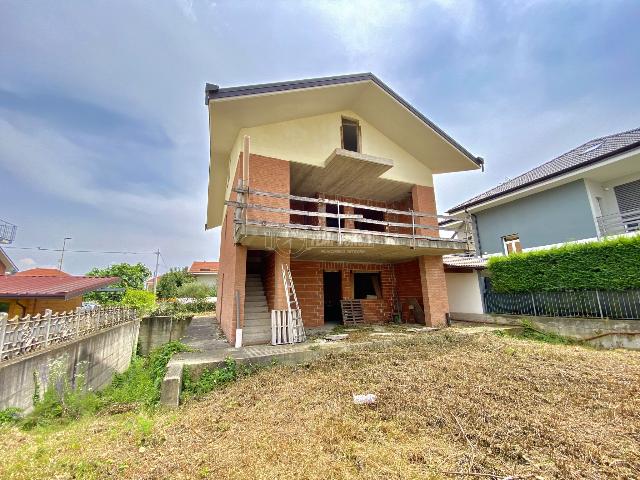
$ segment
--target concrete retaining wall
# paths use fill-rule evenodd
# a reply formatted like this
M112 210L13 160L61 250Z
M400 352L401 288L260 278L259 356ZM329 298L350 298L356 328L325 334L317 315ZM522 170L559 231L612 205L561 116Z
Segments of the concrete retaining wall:
M152 350L168 342L179 340L185 336L187 328L191 322L191 318L185 319L175 319L170 316L157 316L143 318L140 326L139 341L141 355L146 355Z
M86 362L86 384L91 389L98 390L109 385L114 374L123 372L128 368L137 342L140 321L134 320L95 333L91 335L44 350L21 356L0 364L0 408L17 407L29 412L33 407L33 398L36 388L35 375L42 395L48 382L50 366L53 361L60 358L64 360L68 378L73 379L81 362Z
M452 312L451 319L455 321L486 323L501 325L520 326L525 319L531 322L534 328L545 332L554 333L576 339L585 341L592 345L604 348L622 348L640 350L640 320L624 320L602 319L555 317L521 316L512 315L480 314Z

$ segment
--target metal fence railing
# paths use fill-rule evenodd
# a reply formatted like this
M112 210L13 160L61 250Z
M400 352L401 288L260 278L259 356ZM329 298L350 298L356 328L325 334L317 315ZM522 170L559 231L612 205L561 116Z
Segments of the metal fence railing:
M490 291L485 292L484 299L487 313L538 316L561 317L603 318L620 319L640 319L640 290L629 290L625 291L572 291L521 293L498 293Z
M8 244L12 243L15 239L17 227L16 225L10 223L0 219L0 244Z
M6 313L0 313L0 362L34 351L47 348L55 344L83 337L97 331L137 319L137 314L134 309L123 307L102 307L87 311L79 307L75 311L55 313L48 309L44 315L8 318Z

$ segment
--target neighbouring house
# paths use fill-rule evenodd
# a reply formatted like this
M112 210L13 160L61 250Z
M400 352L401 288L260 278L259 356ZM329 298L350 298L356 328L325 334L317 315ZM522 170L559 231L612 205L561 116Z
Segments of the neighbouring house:
M352 300L361 308L364 323L387 322L400 316L404 321L421 321L429 325L444 325L449 308L442 255L469 252L473 247L467 239L440 237L432 175L481 168L482 159L471 154L376 77L369 73L228 88L206 84L210 132L210 170L206 229L222 226L217 311L223 331L231 343L235 341L236 326L242 327L244 344L268 343L271 338L270 311L288 309L283 272L290 270L305 327L341 322L343 301Z
M8 313L8 318L21 317L28 315L44 314L47 309L57 312L70 311L81 306L83 295L120 281L119 277L95 277L73 276L57 270L61 274L52 274L51 269L45 269L44 275L25 275L25 272L0 277L0 312ZM36 272L42 269L32 269Z
M4 275L11 274L18 271L18 268L8 255L6 251L0 247L0 276Z
M52 268L33 268L26 270L14 273L15 276L45 277L70 277L71 275L58 269Z
M197 282L212 287L217 287L218 278L219 262L198 261L194 261L187 271L194 276Z
M145 289L148 291L153 291L154 289L154 285L157 285L157 283L163 275L158 275L157 277L153 277L145 281Z
M615 235L635 233L640 229L640 128L593 139L535 168L450 209L448 213L455 216L471 214L474 226L473 231L476 249L484 255L505 254L552 246L568 242L590 240Z
M488 256L548 248L570 242L591 241L610 236L636 234L640 229L640 128L591 140L519 176L451 208L447 213L462 218L471 217L473 226L470 232L479 255L484 258L457 258L449 261L475 269L473 273L454 270L452 264L447 280L450 304L453 298L467 301L456 301L452 312L481 313L478 308L483 302L485 289L491 288L482 273ZM455 219L440 221L441 226L457 225Z

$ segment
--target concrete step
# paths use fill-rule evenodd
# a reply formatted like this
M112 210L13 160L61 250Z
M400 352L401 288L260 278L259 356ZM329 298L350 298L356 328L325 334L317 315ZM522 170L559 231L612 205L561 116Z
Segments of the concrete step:
M249 301L252 302L262 301L266 302L266 296L263 294L251 294L249 295L245 295L245 302Z
M268 303L267 305L266 299L252 298L250 299L245 299L245 307L261 307L268 308Z
M262 316L258 314L255 314L250 317L245 318L245 326L262 325L271 325L271 320L270 316L266 315Z
M256 315L270 317L270 316L269 312L266 306L261 306L253 307L245 305L245 309L244 310L245 314L245 318L255 318Z

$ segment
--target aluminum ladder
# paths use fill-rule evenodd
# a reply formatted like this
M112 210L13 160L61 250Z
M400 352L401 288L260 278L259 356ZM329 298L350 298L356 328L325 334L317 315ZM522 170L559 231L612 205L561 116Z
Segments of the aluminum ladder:
M294 343L298 343L306 341L306 336L303 324L301 312L290 269L288 264L282 264L282 274L285 292L285 296L287 304L287 308L289 319L288 325L289 331L289 337Z

